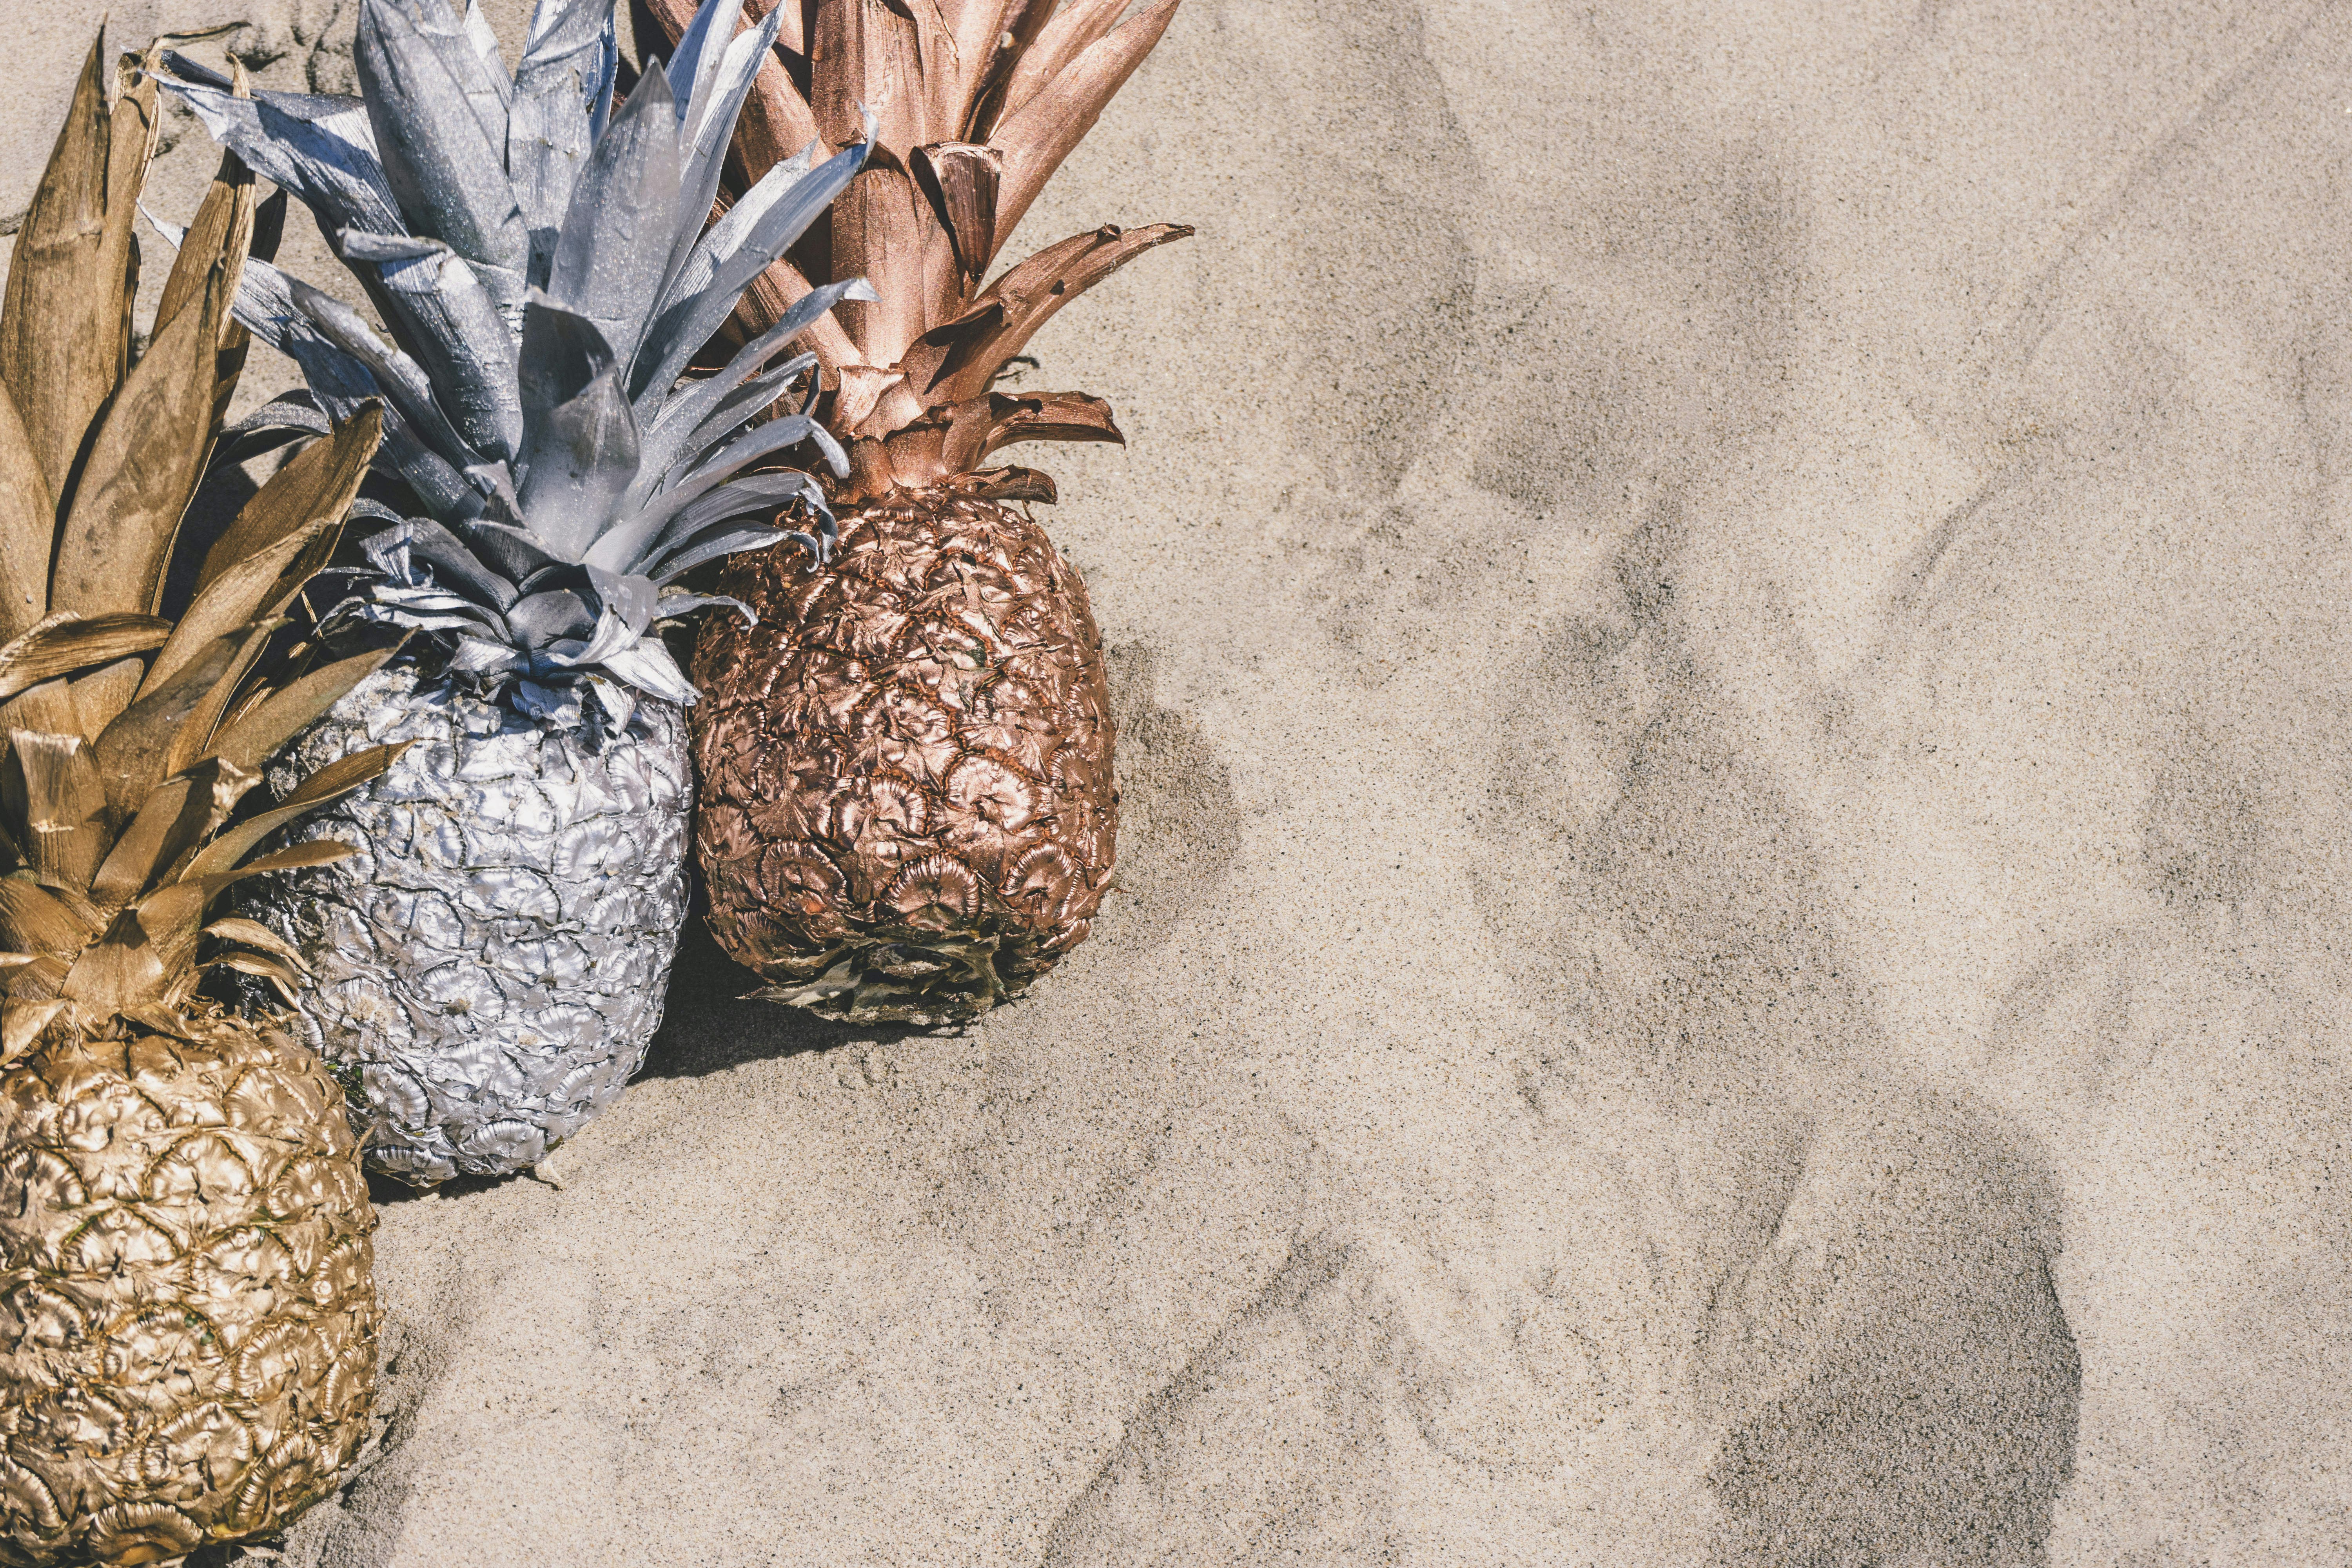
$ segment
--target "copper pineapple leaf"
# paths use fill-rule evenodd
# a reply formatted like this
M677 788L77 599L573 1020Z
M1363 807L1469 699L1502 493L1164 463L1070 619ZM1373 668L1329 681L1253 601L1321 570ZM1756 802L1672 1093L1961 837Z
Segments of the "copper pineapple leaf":
M762 163L787 159L799 150L821 140L814 110L779 62L767 59L756 76L740 124L745 128L745 145L774 150Z
M1001 119L1005 94L1015 68L1049 21L1058 0L1011 0L1003 5L998 23L982 44L965 92L965 113L960 134L966 140L987 140L987 131Z
M1049 19L1014 65L1004 88L1001 113L1012 114L1032 100L1081 51L1110 32L1126 8L1129 0L1070 0Z
M813 77L811 100L819 134L829 147L845 147L857 139L866 112L877 117L876 141L901 160L917 145L932 138L924 133L919 55L913 19L895 13L886 0L819 0L809 49L814 59L824 62ZM867 272L870 258L863 254L846 256L835 249L835 272Z
M942 0L942 10L954 34L962 68L963 89L967 102L980 86L982 77L996 55L1009 22L1019 27L1022 15L1034 9L1051 9L1050 0L1039 7L1027 0Z
M1129 231L1109 226L1055 243L1011 268L982 292L961 317L926 335L925 346L937 353L936 363L917 368L920 361L909 359L909 370L932 395L932 401L960 403L987 391L1005 363L1024 347L1034 333L1059 310L1137 256L1152 247L1192 236L1190 225L1160 224Z
M937 206L967 286L984 273L992 258L1003 156L997 150L980 143L941 142L916 150L912 168L926 195Z
M1001 249L1048 178L1095 122L1103 109L1169 26L1180 0L1154 0L1108 34L1079 51L1036 96L1003 117L986 139L1003 153L1005 161L994 244Z
M878 160L863 169L831 207L831 228L835 268L866 277L877 292L873 301L843 304L836 312L866 366L895 365L925 329L926 303L935 291L925 275L929 213L909 175L902 168L881 166ZM961 292L951 276L940 279L950 300Z
M1104 400L1081 393L1060 393L1019 396L991 393L971 402L985 406L984 416L968 423L960 417L951 429L946 461L957 471L965 471L1002 447L1032 440L1124 444L1124 437L1115 425L1109 406Z

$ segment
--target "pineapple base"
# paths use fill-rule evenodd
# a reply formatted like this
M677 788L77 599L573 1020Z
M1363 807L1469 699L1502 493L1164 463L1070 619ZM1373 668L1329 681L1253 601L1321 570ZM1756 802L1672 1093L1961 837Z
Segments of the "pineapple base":
M121 1026L105 1037L68 1037L0 1074L0 1565L167 1563L198 1547L275 1531L331 1490L368 1435L381 1312L371 1279L373 1215L338 1085L280 1017L252 1021L197 1003L184 1040Z
M315 768L376 743L415 742L381 779L300 823L294 837L341 839L361 848L350 860L273 881L243 900L243 907L300 949L315 977L307 1003L314 1043L345 1082L369 1164L408 1184L428 1187L460 1174L503 1176L530 1167L616 1100L639 1068L659 1021L686 909L685 855L692 793L684 723L674 705L643 698L630 724L592 753L583 740L536 726L501 703L424 679L414 665L397 663L371 676L287 748L268 776L280 793Z
M1007 944L1004 931L990 930L967 937L886 926L861 932L841 945L805 955L765 955L755 962L739 952L747 923L738 919L730 934L714 916L711 925L723 950L772 982L745 994L745 999L774 1001L848 1024L899 1023L935 1027L969 1022L1001 1002L1020 996L1052 960L1025 974L998 958Z
M1082 582L1032 517L953 485L893 493L841 511L839 548L824 568L789 546L730 556L717 588L752 607L758 625L716 615L703 624L695 666L704 699L692 714L702 794L696 844L711 898L710 930L728 954L772 983L755 994L850 1022L959 1023L1023 993L1087 936L1113 868L1118 804L1103 650Z

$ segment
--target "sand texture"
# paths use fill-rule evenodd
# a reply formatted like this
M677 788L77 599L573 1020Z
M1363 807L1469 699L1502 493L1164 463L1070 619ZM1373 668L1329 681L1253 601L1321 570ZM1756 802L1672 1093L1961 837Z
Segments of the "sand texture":
M291 1561L318 1568L796 1564L1204 1568L1213 1564L2187 1568L2352 1563L2352 1100L2346 910L2352 427L2352 8L2299 5L1195 0L1031 216L1011 255L1100 222L1198 224L1055 320L1024 384L1109 398L1131 446L1018 452L1062 483L1046 524L1087 577L1113 661L1127 814L1120 880L1095 938L1032 996L961 1034L844 1031L734 997L749 980L692 939L645 1078L562 1158L562 1190L525 1180L386 1204L378 1255L392 1321L383 1458L294 1533ZM344 87L354 0L132 0L120 36L230 21L265 85ZM0 213L22 209L96 8L39 0L17 9ZM213 155L180 120L152 202L184 215Z

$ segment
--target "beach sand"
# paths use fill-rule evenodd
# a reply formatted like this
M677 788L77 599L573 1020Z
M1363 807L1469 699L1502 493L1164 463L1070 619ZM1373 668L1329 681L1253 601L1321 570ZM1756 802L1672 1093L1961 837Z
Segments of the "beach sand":
M691 935L646 1077L537 1181L383 1197L378 1273L389 1307L383 1457L293 1532L291 1561L342 1568L656 1564L1719 1564L2152 1568L2352 1562L2352 1066L2347 1059L2347 652L2352 12L2269 5L1572 5L1552 0L1194 0L1032 214L1010 255L1104 222L1197 224L1055 321L1023 384L1108 397L1129 445L1014 452L1060 481L1046 525L1086 575L1113 660L1126 810L1118 884L1095 937L1032 995L960 1034L846 1030L736 996L751 981ZM230 39L271 86L346 87L353 0L146 0L115 9L116 39L260 16ZM22 210L95 13L33 0L0 132L0 213ZM184 216L214 163L200 130L178 118L151 204Z

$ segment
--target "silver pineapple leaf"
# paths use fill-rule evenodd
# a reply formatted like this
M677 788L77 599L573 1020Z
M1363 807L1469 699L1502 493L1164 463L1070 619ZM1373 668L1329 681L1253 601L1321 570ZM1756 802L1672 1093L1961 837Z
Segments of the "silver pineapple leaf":
M506 310L519 310L530 253L529 231L505 171L505 107L487 87L471 93L468 87L486 74L482 61L447 16L431 17L442 0L373 0L362 6L354 45L354 66L383 173L413 234L443 242L474 266L491 298ZM485 121L477 96L488 96L498 117L495 130Z
M707 0L667 67L649 67L618 116L610 113L617 63L613 0L540 0L520 67L509 79L477 0L361 0L356 58L362 97L236 96L229 81L174 55L170 83L220 140L310 207L385 324L388 344L359 312L260 262L247 265L236 306L238 320L303 366L317 411L341 417L372 397L386 408L380 465L404 481L425 512L367 541L376 575L336 612L443 634L455 674L512 684L523 710L542 718L579 711L584 680L609 718L614 681L676 702L694 694L652 628L675 616L740 605L677 589L678 575L720 555L793 541L822 561L836 533L820 486L803 472L746 473L758 461L806 440L842 475L846 454L803 412L737 436L813 364L808 355L774 363L829 308L874 294L860 279L818 289L713 378L688 380L685 373L755 278L801 237L861 167L875 134L819 163L820 146L772 171L704 233L736 120L778 34L779 9L740 36L743 0ZM752 521L797 502L817 518L812 532Z

